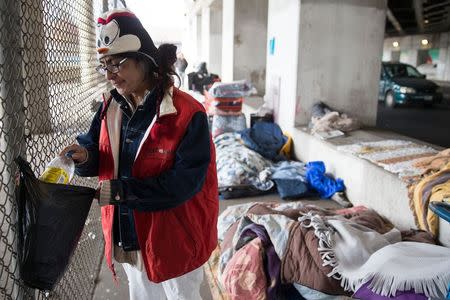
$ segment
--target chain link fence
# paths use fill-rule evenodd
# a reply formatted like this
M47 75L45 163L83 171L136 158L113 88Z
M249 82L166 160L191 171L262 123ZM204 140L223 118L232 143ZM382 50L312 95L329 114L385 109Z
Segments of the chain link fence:
M74 0L0 0L0 227L1 231L0 252L0 299L91 299L103 254L103 244L99 208L93 204L76 251L69 267L61 281L50 294L27 288L20 282L17 257L16 217L17 211L14 195L14 175L18 169L13 161L16 156L21 155L29 161L36 175L41 174L46 164L64 147L74 142L77 135L88 130L100 94L108 88L104 79L93 70L97 63L95 52L95 17L110 7L118 5L116 1ZM95 187L97 179L75 178L73 184Z

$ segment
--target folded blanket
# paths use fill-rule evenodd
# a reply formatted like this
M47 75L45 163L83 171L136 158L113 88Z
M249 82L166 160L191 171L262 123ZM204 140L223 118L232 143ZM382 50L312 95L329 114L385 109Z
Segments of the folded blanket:
M422 293L429 297L441 299L445 297L447 286L450 280L450 249L426 243L406 242L399 242L401 238L399 230L393 229L383 235L366 227L341 218L325 220L317 215L306 215L301 218L302 226L313 226L319 239L319 248L324 264L333 266L333 271L328 275L341 280L341 285L347 290L356 291L365 283L371 280L370 287L374 292L383 296L395 296L396 291L404 291L413 290L417 293Z
M410 205L414 210L417 223L419 228L430 232L437 237L439 226L439 222L437 216L431 211L428 208L433 192L436 193L432 200L437 202L439 199L439 191L446 187L447 183L450 179L450 163L449 163L438 172L422 179L414 188L413 196Z
M414 166L421 169L423 174L427 173L431 171L438 171L444 166L449 163L450 163L450 148L442 151L432 156L426 157L419 159L415 162Z
M392 296L396 294L396 291L404 291L413 290L417 293L422 293L431 298L444 299L447 292L447 287L450 281L450 249L445 247L425 243L409 242L400 242L384 247L376 252L362 265L357 269L346 273L349 283L353 284L359 288L365 282L372 280L369 286L372 291L383 296Z

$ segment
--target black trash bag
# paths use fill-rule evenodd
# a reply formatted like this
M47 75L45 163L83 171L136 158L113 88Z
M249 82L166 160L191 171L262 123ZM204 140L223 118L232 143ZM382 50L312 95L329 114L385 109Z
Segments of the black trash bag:
M16 197L18 205L18 249L20 276L24 283L29 287L47 291L51 291L63 275L78 243L95 194L95 189L80 186L45 183L36 178L28 162L19 156L15 161L18 165L20 173L20 182L16 190Z

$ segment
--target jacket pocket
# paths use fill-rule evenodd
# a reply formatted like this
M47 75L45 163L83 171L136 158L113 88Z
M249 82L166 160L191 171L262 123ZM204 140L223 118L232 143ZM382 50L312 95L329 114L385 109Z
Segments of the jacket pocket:
M177 216L174 209L170 209L170 210L154 213L153 220L149 233L149 237L146 243L146 251L148 255L152 256L155 263L163 268L178 268L182 269L191 264L191 260L196 257L196 245L189 227L186 227L186 222Z

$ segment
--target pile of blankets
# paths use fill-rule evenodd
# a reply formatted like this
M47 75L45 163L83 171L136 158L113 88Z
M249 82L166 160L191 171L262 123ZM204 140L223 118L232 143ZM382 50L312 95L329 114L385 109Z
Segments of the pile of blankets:
M430 232L435 236L437 236L439 232L439 219L437 215L429 209L429 204L432 202L445 202L450 203L450 149L446 149L432 156L425 157L415 162L414 166L422 171L419 178L409 186L410 206L414 213L416 224L419 228Z
M450 202L450 149L446 149L439 152L431 147L404 140L382 140L374 142L364 142L348 145L338 146L337 149L357 156L368 160L390 172L396 174L405 183L408 188L411 209L418 228L429 232L436 236L439 234L439 219L437 215L429 209L430 202Z
M321 132L326 132L336 130L347 132L359 129L361 126L360 122L357 119L347 116L347 114L332 110L332 109L322 102L314 104L311 111L311 120L309 126L312 133Z
M330 198L337 193L345 191L345 186L343 180L338 178L336 179L326 173L325 164L320 161L305 163L297 161L288 161L286 160L275 162L267 158L268 155L275 159L276 150L268 148L264 151L258 152L244 144L242 140L242 134L236 133L224 133L213 139L216 147L216 156L219 191L222 199L227 199L239 197L252 196L269 192L275 187L282 199L297 199L310 196L326 199Z
M252 203L228 207L219 217L218 229L220 244L220 258L216 259L219 285L231 299L339 299L343 295L349 296L353 294L364 299L379 299L383 296L394 297L405 293L412 299L445 299L450 281L450 249L436 245L431 235L423 231L410 231L400 232L389 222L372 210L361 207L334 211L306 205L296 202L286 203Z

